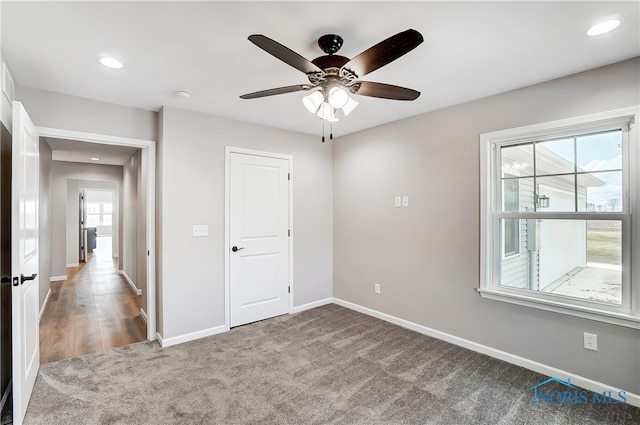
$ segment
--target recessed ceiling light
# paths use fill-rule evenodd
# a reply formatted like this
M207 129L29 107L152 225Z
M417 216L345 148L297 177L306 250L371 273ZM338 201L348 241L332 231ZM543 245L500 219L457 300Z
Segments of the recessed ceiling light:
M184 98L189 98L193 95L192 94L190 91L186 90L177 90L176 93L177 96Z
M113 69L122 69L124 64L120 61L114 58L106 56L103 56L98 59L101 64L106 67Z
M620 21L616 19L611 19L613 20L608 20L600 23L593 26L587 31L587 35L592 36L596 36L604 34L609 32L615 29L620 25Z
M95 161L100 161L100 158L96 157L91 157L90 160Z

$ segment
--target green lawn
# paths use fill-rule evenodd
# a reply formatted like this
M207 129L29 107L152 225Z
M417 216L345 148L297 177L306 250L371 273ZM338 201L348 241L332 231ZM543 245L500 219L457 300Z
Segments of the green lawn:
M607 231L587 231L587 261L614 265L621 265L621 233L616 231L615 232Z

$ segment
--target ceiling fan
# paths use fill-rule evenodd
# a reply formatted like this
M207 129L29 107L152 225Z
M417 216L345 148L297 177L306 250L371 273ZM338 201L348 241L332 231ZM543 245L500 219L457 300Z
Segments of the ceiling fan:
M397 100L415 100L421 93L415 90L388 84L358 80L363 76L388 64L409 52L423 42L422 34L413 29L409 29L390 37L373 46L351 59L336 54L342 46L344 40L339 35L329 34L321 36L318 40L318 45L325 54L310 61L283 45L263 35L252 35L247 38L263 50L306 74L309 83L288 86L259 91L242 95L240 99L252 99L300 91L311 91L316 88L320 88L304 98L303 102L309 111L315 113L321 118L332 122L338 120L338 111L347 116L358 103L349 97L348 93L378 98Z

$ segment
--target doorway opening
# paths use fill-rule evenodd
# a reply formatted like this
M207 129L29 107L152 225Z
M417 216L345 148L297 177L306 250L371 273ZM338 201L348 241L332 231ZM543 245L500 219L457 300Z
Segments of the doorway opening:
M66 265L77 266L75 272L68 268L67 276L52 276L52 295L56 284L61 289L76 287L76 301L80 315L91 313L93 308L107 324L114 323L116 317L120 320L124 335L110 336L110 329L106 331L100 330L100 343L107 347L111 346L124 345L123 341L156 340L155 235L155 141L38 127L40 136L49 140L63 141L65 148L72 142L85 154L97 150L111 154L119 148L134 149L121 164L122 171L119 190L113 191L111 205L104 200L92 199L87 189L114 189L99 185L79 184L74 198L77 203L80 189L89 194L84 227L96 228L93 252L87 252L86 263L76 260L76 264L67 262ZM78 228L79 203L75 209L76 219L70 221L75 244L66 243L79 255L80 235ZM74 349L79 353L97 343L98 339L95 335L83 337ZM78 285L88 277L96 278L91 287ZM135 285L140 279L146 283L142 288ZM141 321L143 325L141 331L136 330ZM106 301L105 305L100 305L99 301ZM110 304L118 305L110 310ZM67 197L72 198L69 191Z

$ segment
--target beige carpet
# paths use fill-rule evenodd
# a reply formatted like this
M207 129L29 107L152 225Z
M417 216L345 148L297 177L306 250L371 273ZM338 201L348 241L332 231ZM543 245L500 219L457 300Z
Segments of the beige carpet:
M288 315L237 328L227 333L164 349L156 343L139 343L104 352L44 365L40 370L26 417L26 424L333 424L570 424L591 425L640 423L640 409L627 405L533 405L533 392L528 389L548 378L539 374L396 326L335 305L329 305L293 315Z

